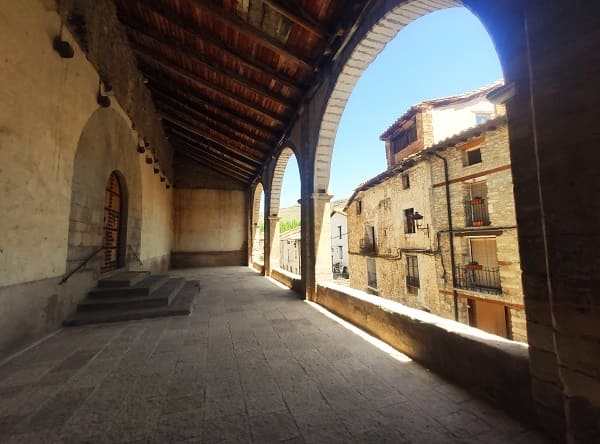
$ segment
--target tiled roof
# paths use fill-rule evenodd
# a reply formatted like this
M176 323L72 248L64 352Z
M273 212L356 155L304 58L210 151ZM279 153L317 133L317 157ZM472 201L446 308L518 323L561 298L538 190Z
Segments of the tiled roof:
M507 119L505 114L496 118L489 120L471 128L469 128L459 133L441 141L434 145L417 153L411 155L402 160L399 164L390 169L385 171L362 183L357 187L349 199L344 210L345 212L359 193L369 189L408 169L423 159L426 155L446 149L469 140L470 138L477 137L487 132L492 131L507 123Z
M470 100L488 94L494 90L504 86L504 81L501 80L472 91L458 95L450 96L421 102L412 106L400 117L380 135L380 140L387 140L397 128L398 128L411 117L418 112L427 109Z

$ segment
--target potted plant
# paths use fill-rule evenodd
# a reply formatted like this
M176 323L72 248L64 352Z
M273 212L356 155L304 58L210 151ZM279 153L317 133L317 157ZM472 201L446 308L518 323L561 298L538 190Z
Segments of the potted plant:
M482 270L483 266L479 264L475 261L471 261L471 262L465 265L466 269L471 270Z

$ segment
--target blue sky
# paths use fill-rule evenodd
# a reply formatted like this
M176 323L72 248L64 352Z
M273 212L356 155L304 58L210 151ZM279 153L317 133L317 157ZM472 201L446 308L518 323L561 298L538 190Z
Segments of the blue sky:
M353 91L341 119L334 146L329 192L337 199L349 197L358 185L386 169L384 145L379 139L379 135L412 105L425 100L457 94L478 88L502 78L502 71L493 45L481 22L465 8L452 8L429 14L413 22L398 34L363 74ZM296 160L293 156L288 163L282 186L281 207L292 206L300 197L299 173Z

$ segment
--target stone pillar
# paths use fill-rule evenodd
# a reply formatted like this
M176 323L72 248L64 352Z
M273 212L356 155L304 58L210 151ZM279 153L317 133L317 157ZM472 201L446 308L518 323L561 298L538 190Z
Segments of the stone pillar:
M307 238L303 243L307 250L306 255L303 255L303 269L306 287L306 294L308 299L312 300L316 294L316 283L324 281L328 281L332 280L331 257L330 201L333 196L326 193L315 193L310 196L308 203L309 216L307 222L308 224L307 231L309 231Z
M271 215L266 218L265 235L265 239L264 268L266 276L270 276L273 269L279 267L280 263L280 228L279 223L281 218L275 215Z

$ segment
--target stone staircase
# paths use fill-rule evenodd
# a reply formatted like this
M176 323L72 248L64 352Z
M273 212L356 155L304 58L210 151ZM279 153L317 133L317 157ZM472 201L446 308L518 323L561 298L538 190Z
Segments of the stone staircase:
M197 292L198 288L196 281L187 281L182 278L173 278L163 275L152 275L147 271L118 271L99 280L97 286L89 292L87 298L80 302L75 313L62 322L64 326L73 326L89 324L133 320L156 317L178 315L187 315L191 313L194 296Z

